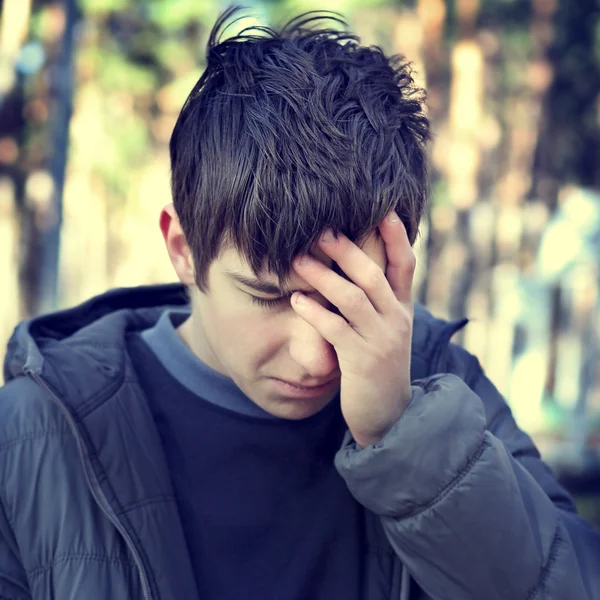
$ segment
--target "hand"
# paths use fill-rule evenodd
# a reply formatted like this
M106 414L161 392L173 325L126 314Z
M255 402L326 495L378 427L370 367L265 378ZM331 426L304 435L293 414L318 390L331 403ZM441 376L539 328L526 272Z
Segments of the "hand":
M337 315L313 299L298 292L293 295L291 304L295 311L312 326L335 348L341 373L341 406L343 415L356 443L363 447L378 443L400 417L411 399L410 364L413 318L412 284L416 261L403 224L394 211L378 226L387 256L386 272L362 250L342 234L328 241L321 238L317 246L337 264L352 281L347 280L313 257L306 255L294 262L294 270L303 279L339 310Z

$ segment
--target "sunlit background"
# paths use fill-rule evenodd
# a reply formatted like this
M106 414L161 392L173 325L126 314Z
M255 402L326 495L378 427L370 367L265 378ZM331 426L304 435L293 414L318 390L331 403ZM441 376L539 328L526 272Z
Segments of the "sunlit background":
M456 340L478 355L491 379L507 397L521 426L533 434L545 458L577 492L588 512L596 507L582 496L600 484L599 264L600 246L600 5L594 0L325 0L246 2L248 19L230 29L230 33L252 24L275 23L309 9L339 10L366 44L378 44L391 53L402 53L414 62L419 82L427 87L434 140L431 146L432 196L430 213L418 243L417 295L435 314L447 318L469 317L472 321ZM6 341L18 320L78 302L112 287L174 280L157 224L159 209L169 201L168 139L185 97L202 72L207 33L218 15L228 4L214 0L0 0L0 271L1 283L0 337Z

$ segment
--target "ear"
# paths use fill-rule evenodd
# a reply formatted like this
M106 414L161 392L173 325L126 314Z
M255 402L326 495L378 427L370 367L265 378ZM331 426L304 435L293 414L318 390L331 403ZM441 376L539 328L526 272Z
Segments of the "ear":
M173 203L170 203L162 209L159 221L160 227L170 259L180 281L187 286L191 286L195 285L194 269L192 254L186 240L178 217L175 211Z

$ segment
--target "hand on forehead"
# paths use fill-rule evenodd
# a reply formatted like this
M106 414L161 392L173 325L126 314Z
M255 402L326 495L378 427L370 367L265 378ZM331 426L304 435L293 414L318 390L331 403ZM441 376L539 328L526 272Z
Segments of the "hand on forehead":
M372 260L385 272L387 265L387 257L384 243L376 229L368 235L360 244L357 244L370 259ZM326 265L331 266L332 261L326 254L315 245L310 253Z

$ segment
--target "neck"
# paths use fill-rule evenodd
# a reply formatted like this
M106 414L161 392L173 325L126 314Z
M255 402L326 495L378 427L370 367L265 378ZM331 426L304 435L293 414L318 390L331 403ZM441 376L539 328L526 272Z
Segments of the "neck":
M190 317L183 322L177 329L178 334L182 340L195 355L205 364L214 370L228 377L229 376L222 366L215 354L206 337L202 322L197 316L193 310Z

